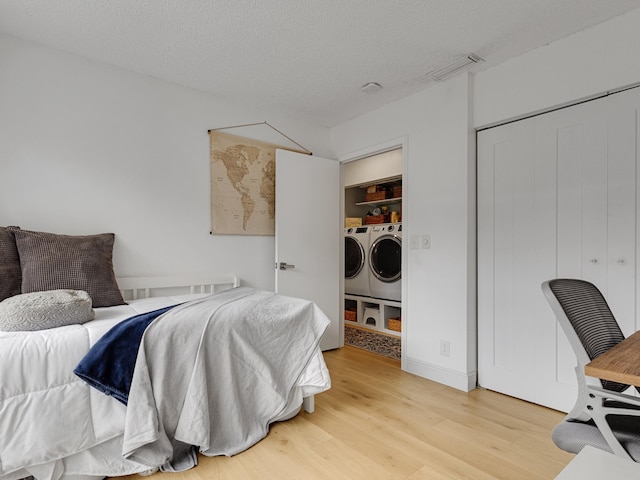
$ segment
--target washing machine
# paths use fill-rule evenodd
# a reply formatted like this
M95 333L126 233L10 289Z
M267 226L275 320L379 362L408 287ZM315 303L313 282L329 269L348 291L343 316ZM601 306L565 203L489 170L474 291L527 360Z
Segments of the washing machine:
M369 269L367 263L367 257L370 245L370 226L360 226L362 227L345 228L344 232L345 236L345 269L344 292L347 294L365 296L370 296L369 287Z
M401 292L402 234L402 224L398 223L377 225L370 227L370 245L368 257L369 273L369 289L371 297L388 300L401 301Z

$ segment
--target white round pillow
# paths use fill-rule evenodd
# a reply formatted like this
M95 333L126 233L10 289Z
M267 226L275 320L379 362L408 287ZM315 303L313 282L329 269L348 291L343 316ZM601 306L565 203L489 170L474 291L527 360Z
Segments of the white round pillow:
M67 325L84 323L94 318L94 312L92 308L92 300L87 292L80 290L59 289L15 295L0 302L0 331L32 331L48 329Z

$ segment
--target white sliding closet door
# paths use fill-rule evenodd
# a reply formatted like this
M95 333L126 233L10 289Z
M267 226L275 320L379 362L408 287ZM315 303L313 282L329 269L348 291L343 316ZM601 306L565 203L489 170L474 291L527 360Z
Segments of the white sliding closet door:
M538 381L536 395L531 401L567 412L572 407L577 397L577 388L574 369L576 361L575 356L567 340L540 289L541 282L556 277L582 278L594 283L606 294L607 276L607 99L600 99L536 117L535 130L536 158L543 166L548 182L545 192L541 194L555 199L555 203L550 201L544 212L540 212L549 223L553 222L557 225L555 234L548 239L554 241L556 248L549 248L548 254L555 264L550 264L545 278L540 278L533 293L544 303L544 308L538 312L536 342L540 346L534 361Z
M479 385L505 393L519 398L532 399L535 395L535 385L529 373L531 360L535 354L535 343L530 340L535 333L535 320L528 312L536 298L530 293L535 287L536 251L535 198L534 119L529 119L480 132L478 138L478 318Z
M575 357L540 289L541 282L556 277L576 277L591 281L601 288L626 334L635 329L636 299L636 168L639 92L633 90L480 132L478 136L478 324L479 382L481 386L564 411L572 407L577 394L574 369Z

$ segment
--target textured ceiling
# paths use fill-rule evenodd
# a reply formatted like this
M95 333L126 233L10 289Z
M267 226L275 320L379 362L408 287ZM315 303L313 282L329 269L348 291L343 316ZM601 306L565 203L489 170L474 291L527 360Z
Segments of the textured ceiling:
M289 114L316 124L332 126L429 86L426 73L449 63L472 51L487 61L474 69L483 69L639 7L639 0L0 0L0 32L23 38L223 97L239 103ZM370 80L382 84L384 88L375 94L362 93L359 87Z

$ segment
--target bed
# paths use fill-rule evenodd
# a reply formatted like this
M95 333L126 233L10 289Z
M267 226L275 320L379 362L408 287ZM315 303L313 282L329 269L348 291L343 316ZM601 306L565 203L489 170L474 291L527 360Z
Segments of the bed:
M79 479L153 472L157 467L165 471L182 471L197 464L197 455L234 455L248 448L267 435L270 424L294 417L302 408L312 413L314 395L330 388L330 378L318 344L329 321L312 302L245 287L234 277L188 277L116 278L122 304L92 308L94 317L91 321L32 331L0 331L0 480L14 480L31 476L38 480ZM148 323L140 334L124 399L113 394L120 386L103 385L103 377L93 386L78 370L87 363L93 368L104 368L107 356L100 356L100 346L108 345L103 352L119 351L110 341L130 342L131 331L122 328L137 325L143 317ZM127 334L114 335L119 329Z

